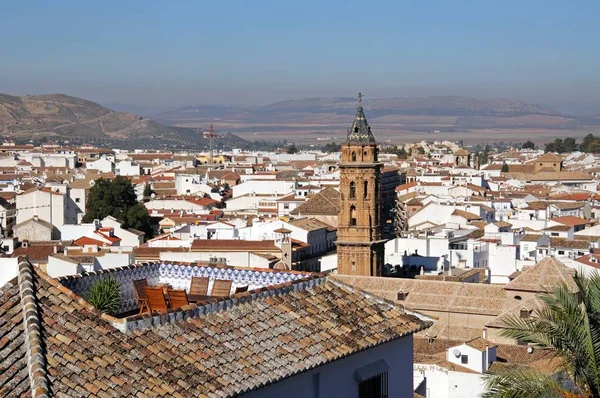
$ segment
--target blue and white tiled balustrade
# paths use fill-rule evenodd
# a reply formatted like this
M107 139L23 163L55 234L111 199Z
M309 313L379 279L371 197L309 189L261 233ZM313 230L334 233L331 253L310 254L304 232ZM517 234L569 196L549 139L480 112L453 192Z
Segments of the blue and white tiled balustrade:
M119 313L125 313L138 308L138 304L133 287L132 280L146 279L151 287L160 283L166 283L175 289L184 289L189 292L192 277L209 277L209 293L211 289L215 279L232 280L232 293L238 287L248 285L250 290L292 281L305 277L301 274L286 272L262 271L193 265L175 264L148 264L140 266L107 270L100 273L93 272L71 279L60 279L61 283L78 295L84 298L94 282L104 277L110 276L117 280L120 284L121 299Z

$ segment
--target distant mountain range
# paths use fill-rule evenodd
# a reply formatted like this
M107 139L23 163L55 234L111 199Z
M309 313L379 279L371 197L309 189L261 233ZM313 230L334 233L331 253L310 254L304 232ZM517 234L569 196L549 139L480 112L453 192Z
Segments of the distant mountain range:
M114 145L121 147L150 148L178 147L191 148L203 148L208 146L208 139L204 138L202 129L165 126L159 122L130 113L116 112L91 101L60 94L39 95L22 97L0 94L0 135L5 138L38 140L44 138L49 138L76 143L86 142L95 144ZM218 135L215 141L215 146L243 147L247 142L239 137L228 133Z
M449 96L371 99L362 102L369 120L376 122L395 123L407 126L415 124L424 125L437 125L442 120L452 126L468 128L493 127L534 127L575 128L578 123L576 118L565 116L547 107L515 99L480 99L471 97ZM334 98L310 98L277 102L269 105L253 107L242 107L209 105L189 106L155 115L156 119L168 124L180 125L206 122L211 120L232 121L239 123L307 123L318 121L335 123L339 116L351 115L356 112L357 98L341 97ZM239 131L249 131L245 128Z
M84 143L124 148L176 148L199 149L208 148L209 142L203 135L203 129L214 123L219 132L214 142L215 148L250 147L257 141L276 141L295 138L298 132L308 137L305 142L314 141L326 131L334 135L345 132L356 111L357 99L348 97L302 99L278 102L263 106L250 107L215 105L189 106L157 114L149 118L126 112L117 112L91 101L60 94L39 95L22 97L0 94L0 138L10 138L20 142L32 140L36 142L51 139L59 142ZM448 132L503 128L527 129L532 128L575 130L585 125L600 125L600 118L565 116L549 108L515 99L480 99L469 97L437 97L372 99L362 101L370 123L381 133L395 138L398 131L424 132L437 131ZM245 140L234 134L246 134L250 141ZM128 109L136 109L131 104Z
M481 99L470 97L448 96L432 97L372 99L363 101L363 106L369 114L375 117L388 114L411 115L456 115L479 116L518 116L534 114L541 115L559 115L559 113L548 108L520 100L508 99ZM276 117L285 113L326 113L347 114L355 112L357 104L356 98L342 97L332 98L312 98L283 101L259 107L241 107L206 105L190 106L157 114L156 117L163 119L180 119L245 115L249 118L253 115L264 117Z

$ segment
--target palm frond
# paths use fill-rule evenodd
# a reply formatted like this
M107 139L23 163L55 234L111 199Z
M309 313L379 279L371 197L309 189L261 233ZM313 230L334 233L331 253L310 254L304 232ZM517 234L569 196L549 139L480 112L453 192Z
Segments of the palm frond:
M555 380L530 367L520 366L507 366L495 373L487 376L485 381L486 391L483 395L483 398L563 398L567 391Z
M582 389L590 392L591 396L595 396L600 389L599 373L600 345L600 276L595 271L584 278L580 272L573 278L579 291L574 293L570 287L565 283L555 286L551 293L539 295L539 299L544 303L543 307L539 308L528 318L522 318L512 315L501 318L504 325L502 335L534 344L538 347L551 351L553 355L561 360L562 366L574 383Z

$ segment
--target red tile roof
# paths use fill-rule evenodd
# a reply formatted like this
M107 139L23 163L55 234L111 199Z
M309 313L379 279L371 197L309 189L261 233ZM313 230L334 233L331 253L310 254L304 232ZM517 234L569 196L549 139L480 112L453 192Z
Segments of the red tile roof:
M74 240L73 244L77 246L94 245L102 246L106 246L108 245L106 242L85 236Z
M114 229L110 228L101 228L100 230L95 232L98 235L112 243L116 243L122 240L119 238L115 236L110 236L109 233L111 232L105 230L107 230L108 229L112 231Z
M20 246L14 250L11 256L13 258L25 256L34 263L44 263L48 262L48 257L54 253L54 248L56 245L58 253L62 251L64 247L61 242L56 243L42 244L33 244L27 247Z
M194 198L192 199L186 199L187 201L201 206L206 207L220 203L217 201L212 199L206 198Z
M550 221L553 221L561 224L573 226L591 224L591 221L579 217L571 216L563 216L561 217L555 217L550 219Z
M600 254L587 254L576 259L574 260L580 263L585 264L594 268L600 269Z
M197 239L193 241L191 251L205 251L216 250L239 251L280 251L280 249L275 245L273 240L263 240L259 241L227 239L207 239L209 240L201 239Z
M399 192L407 189L412 188L417 186L417 182L413 182L415 181L407 183L397 186L399 187L396 187L396 192Z

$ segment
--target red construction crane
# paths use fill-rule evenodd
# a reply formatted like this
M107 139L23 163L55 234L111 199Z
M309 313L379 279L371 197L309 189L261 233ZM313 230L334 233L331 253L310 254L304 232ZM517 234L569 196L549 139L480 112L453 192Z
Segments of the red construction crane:
M204 136L205 138L209 138L210 158L210 159L211 164L213 160L213 139L215 138L215 134L213 128L213 123L212 125L211 123L209 132L204 132Z

